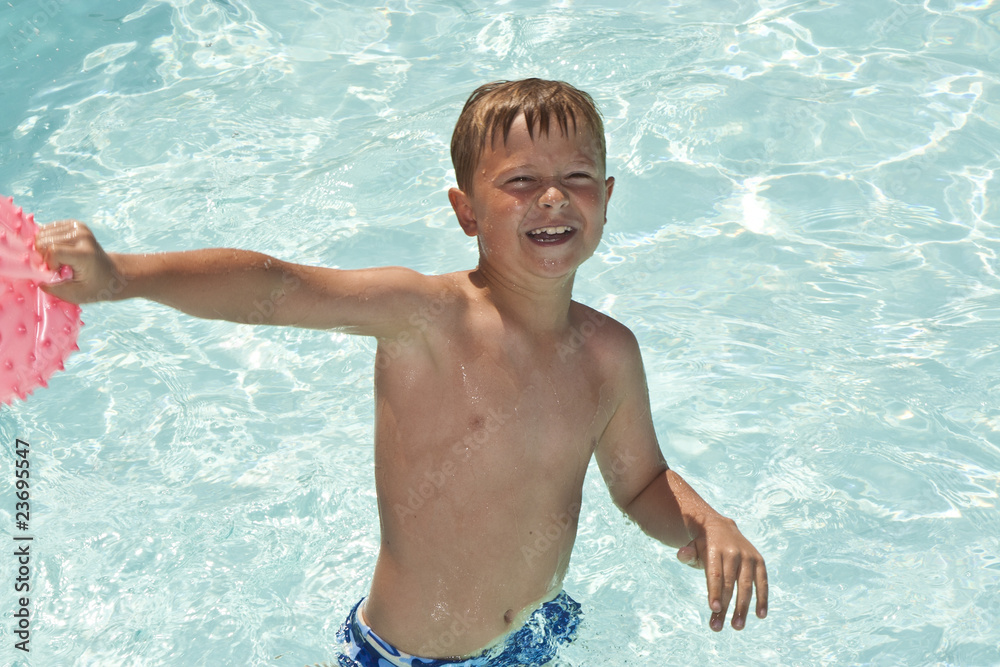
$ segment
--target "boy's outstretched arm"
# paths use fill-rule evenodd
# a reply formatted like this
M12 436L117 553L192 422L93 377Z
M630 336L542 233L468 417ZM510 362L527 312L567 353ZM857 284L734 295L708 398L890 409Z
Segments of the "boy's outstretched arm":
M669 546L679 548L678 559L691 566L705 570L711 616L710 625L713 630L721 631L734 592L736 599L731 626L738 630L744 628L754 588L757 594L756 615L764 619L767 611L768 585L765 563L759 552L742 534L732 520L719 514L690 487L676 472L668 469L657 443L651 417L647 387L638 346L632 333L622 326L617 343L616 385L618 391L615 411L596 449L596 458L615 503L648 534Z
M68 264L73 270L73 278L43 289L64 300L79 303L140 297L159 302L197 317L247 323L286 325L313 328L336 328L351 333L380 337L393 335L406 324L406 318L424 302L425 277L401 267L347 271L288 263L257 252L231 249L210 249L148 254L107 254L84 224L69 219L41 227L36 238L36 247L53 270Z

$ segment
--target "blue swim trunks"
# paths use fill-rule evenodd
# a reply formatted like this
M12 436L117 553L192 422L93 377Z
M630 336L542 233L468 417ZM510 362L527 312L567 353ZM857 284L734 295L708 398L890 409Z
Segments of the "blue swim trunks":
M477 656L459 661L416 657L400 651L381 639L362 620L358 611L363 599L356 604L338 632L338 638L344 645L344 655L339 656L339 667L533 667L546 664L555 658L558 647L572 641L581 619L580 605L563 591L557 597L536 609L521 628L511 634L501 643Z

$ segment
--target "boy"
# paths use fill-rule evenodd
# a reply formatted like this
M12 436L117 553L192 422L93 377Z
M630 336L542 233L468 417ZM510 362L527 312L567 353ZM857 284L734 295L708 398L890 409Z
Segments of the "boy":
M766 615L767 579L763 558L730 520L718 514L666 465L655 438L639 347L627 327L571 299L575 271L598 247L615 179L606 177L603 121L590 96L564 83L533 79L484 85L471 95L456 125L451 147L458 185L448 196L463 231L478 241L479 263L475 270L430 277L400 267L347 271L290 264L255 252L220 249L146 255L105 254L85 225L70 220L41 229L36 242L52 268L71 265L74 279L47 289L75 303L143 296L199 317L256 322L303 327L332 328L376 338L375 472L382 540L369 595L355 606L343 629L352 665L542 664L554 657L555 646L573 638L579 606L560 590L575 537L585 472L594 454L614 500L648 534L678 549L678 559L706 571L712 630L721 631L731 597L736 596L732 627L743 629L755 586L758 618Z

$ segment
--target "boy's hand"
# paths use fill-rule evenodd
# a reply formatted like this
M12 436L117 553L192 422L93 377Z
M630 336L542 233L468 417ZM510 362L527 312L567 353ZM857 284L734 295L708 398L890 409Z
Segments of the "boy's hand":
M736 602L731 624L734 629L740 630L744 628L754 585L757 590L756 616L762 619L766 617L767 611L768 585L765 563L759 552L740 532L733 521L724 517L706 521L702 534L677 552L677 559L692 567L705 570L707 580L709 603L713 613L710 620L710 627L717 632L722 630L727 610L735 588L737 589Z
M73 270L73 277L62 282L40 286L43 290L61 299L77 304L108 300L120 292L124 286L124 281L110 258L101 247L91 232L83 223L73 220L64 220L41 227L36 235L35 246L51 270L58 270L65 265Z

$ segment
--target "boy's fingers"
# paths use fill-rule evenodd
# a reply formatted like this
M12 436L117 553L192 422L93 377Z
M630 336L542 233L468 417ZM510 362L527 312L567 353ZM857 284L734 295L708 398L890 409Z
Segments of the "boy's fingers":
M54 264L64 263L67 253L71 252L80 236L80 225L75 221L67 220L50 224L40 228L35 240L35 247L53 270L59 267Z
M731 555L728 561L718 552L710 552L710 561L714 561L716 570L709 583L709 599L713 614L710 621L711 628L716 631L721 631L725 622L725 617L736 586L736 579L740 569L740 554Z
M768 604L768 580L765 565L762 560L757 569L755 575L755 583L757 600L756 611L757 616L762 619L766 617Z
M678 550L677 557L681 562L693 568L700 569L704 567L704 565L699 558L697 549L695 545L695 540Z
M79 236L80 232L80 225L77 221L69 220L60 221L41 227L36 236L36 246L41 244L48 245L71 242Z
M721 557L715 549L709 549L705 565L709 604L713 613L710 620L710 627L715 631L720 631L723 625L726 606L723 602L723 596L724 578L723 565Z
M722 613L725 614L728 609L733 596L737 578L740 568L739 556L734 557L736 558L723 559L723 578L722 601Z
M746 620L753 591L754 580L753 575L753 568L745 564L740 570L736 600L732 621L732 627L737 630L742 630L745 626Z

